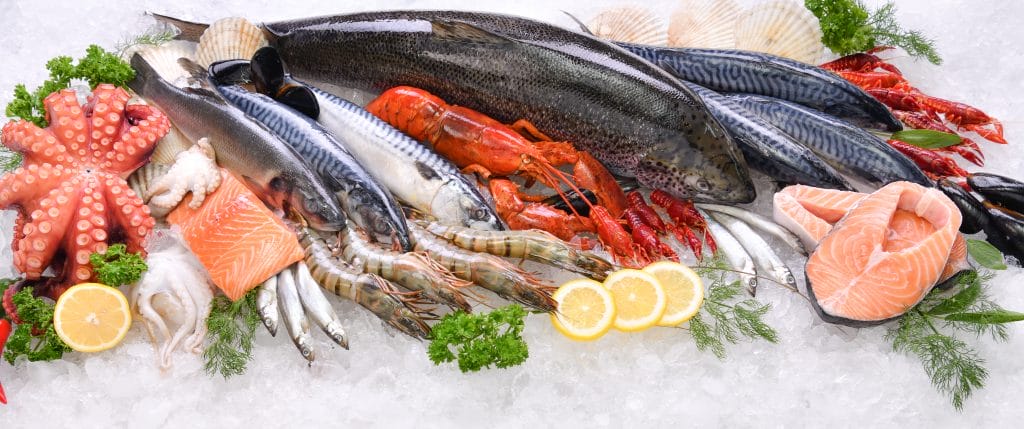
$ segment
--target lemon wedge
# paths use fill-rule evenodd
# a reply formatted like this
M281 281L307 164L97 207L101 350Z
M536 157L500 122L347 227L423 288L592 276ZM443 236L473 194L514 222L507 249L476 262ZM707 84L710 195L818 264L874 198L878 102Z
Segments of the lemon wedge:
M565 283L552 295L557 304L557 311L551 314L552 322L557 330L571 339L583 341L593 340L602 336L609 330L615 319L616 310L611 294L601 283L588 279L576 279Z
M652 274L659 282L665 291L667 298L667 304L665 312L656 324L660 326L676 326L691 319L699 310L703 304L704 294L704 287L700 276L687 266L676 262L668 261L663 261L646 266L642 271Z
M109 349L121 342L130 328L132 320L128 303L124 295L117 289L97 283L83 283L72 287L62 294L56 304L54 311L54 328L59 337L74 350L81 352L97 352Z
M665 291L656 277L646 272L633 269L623 269L613 273L606 278L604 285L612 294L616 310L616 316L613 325L616 329L624 331L639 331L655 325L661 318L667 306L667 299Z

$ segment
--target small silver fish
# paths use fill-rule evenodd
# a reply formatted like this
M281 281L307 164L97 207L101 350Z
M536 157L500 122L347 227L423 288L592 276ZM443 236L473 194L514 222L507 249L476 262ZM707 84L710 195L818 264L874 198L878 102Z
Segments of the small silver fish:
M278 284L277 295L285 326L294 343L304 358L312 362L315 358L309 326L300 298L293 271L285 268L278 276Z
M333 341L345 349L349 348L345 332L335 311L322 292L319 286L313 278L308 268L304 262L300 262L293 266L299 297L307 313L313 320Z
M722 213L739 219L751 226L761 231L769 234L782 241L805 257L808 253L800 239L794 234L777 223L759 214L736 207L712 204L697 204L700 208L711 211Z
M734 217L722 213L711 211L710 216L723 225L740 243L750 256L760 271L767 273L775 280L794 289L797 289L796 281L791 271L772 249L767 242L763 239L744 222Z
M707 225L712 235L717 243L718 248L725 256L730 265L734 270L738 271L737 275L747 291L753 297L756 293L758 272L754 263L751 257L736 238L723 226L702 210L702 214L706 220Z
M262 284L257 295L257 305L258 313L264 325L272 336L276 336L279 323L279 315L277 299L277 277L275 274Z

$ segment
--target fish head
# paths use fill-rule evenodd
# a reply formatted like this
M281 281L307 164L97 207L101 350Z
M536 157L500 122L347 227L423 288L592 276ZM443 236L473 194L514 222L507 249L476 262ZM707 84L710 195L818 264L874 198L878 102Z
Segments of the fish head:
M299 178L292 180L282 176L272 178L266 191L271 200L278 201L276 205L283 208L286 206L297 210L313 228L322 231L340 231L346 226L346 218L335 197L320 182L307 178Z
M437 218L443 223L452 223L479 230L506 230L505 225L494 210L484 199L480 193L467 182L458 180L453 180L442 186L431 202L431 214Z
M413 246L409 236L408 228L404 214L400 211L397 201L390 205L382 204L383 201L393 201L389 195L378 195L369 189L358 188L348 192L346 208L349 218L356 224L360 226L377 241L398 243L404 251L411 251Z
M675 156L658 156L649 154L638 161L636 178L640 183L653 189L660 189L679 198L688 199L700 202L737 203L750 203L756 198L756 192L745 165L727 161L724 165L707 168L684 168L689 163L674 160Z

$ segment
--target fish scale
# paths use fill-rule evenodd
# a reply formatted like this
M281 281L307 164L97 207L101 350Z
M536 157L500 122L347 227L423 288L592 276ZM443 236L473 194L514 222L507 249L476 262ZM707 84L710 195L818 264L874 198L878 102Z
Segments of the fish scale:
M525 118L556 140L570 141L589 152L620 176L634 177L647 186L665 189L677 195L705 201L748 202L756 196L740 151L696 96L666 72L606 42L539 22L509 16L462 12L430 11L394 11L315 18L265 24L271 45L277 47L293 74L308 81L378 92L401 84L424 89L452 103L477 110L507 124Z
M909 181L929 187L931 182L916 164L874 135L839 118L800 105L775 98L745 94L732 94L727 97L809 147L838 170L878 186L897 181Z
M861 89L837 75L815 66L772 55L748 51L661 47L623 43L615 43L627 50L664 68L677 77L717 91L746 93L770 96L794 102L853 121L859 125L896 131L901 130L903 125L891 114L888 108Z

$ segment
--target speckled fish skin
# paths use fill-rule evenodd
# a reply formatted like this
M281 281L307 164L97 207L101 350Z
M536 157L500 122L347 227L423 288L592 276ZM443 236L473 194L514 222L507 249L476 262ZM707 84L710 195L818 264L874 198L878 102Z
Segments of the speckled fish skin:
M728 98L800 141L841 172L860 179L874 186L880 186L897 181L908 181L925 186L932 186L932 182L913 161L892 148L885 141L862 129L834 116L800 105L776 98L746 94L725 94Z
M280 209L288 205L297 209L314 228L325 231L336 231L345 227L345 217L334 196L319 179L302 161L297 153L271 131L228 103L211 89L181 89L162 79L143 57L137 54L131 58L131 64L136 73L135 78L128 84L137 94L161 108L180 131L193 141L207 136L216 153L218 163L246 181L246 185L269 205Z
M631 52L658 65L681 79L699 84L710 89L723 92L738 92L771 96L801 104L842 118L864 127L898 131L902 129L902 124L895 118L887 107L858 87L835 74L815 66L768 54L747 51L662 47L621 43L615 43Z
M302 156L308 166L320 175L329 189L337 194L339 203L354 223L370 233L379 240L396 239L404 250L410 251L412 247L405 216L399 204L390 193L376 181L347 149L344 145L314 120L293 109L262 94L253 93L235 85L217 85L216 89L222 96L249 116L268 127Z
M692 83L684 82L688 87L703 99L706 106L732 136L744 155L749 166L766 174L776 181L793 184L802 184L830 189L851 190L850 186L840 174L811 150L757 115L748 111L742 106L716 92Z
M595 156L616 174L636 178L644 185L700 201L730 203L750 202L756 194L740 151L698 98L667 72L605 41L540 22L505 15L443 11L388 11L303 19L265 24L266 33L296 77L309 81L376 92L400 85L422 88L451 103L477 110L507 124L525 118L556 140L570 141Z

